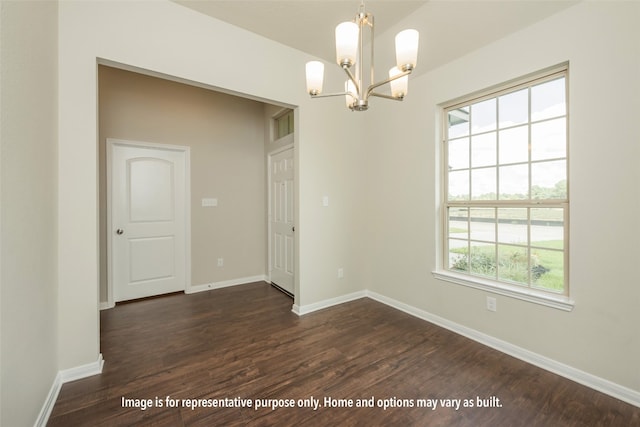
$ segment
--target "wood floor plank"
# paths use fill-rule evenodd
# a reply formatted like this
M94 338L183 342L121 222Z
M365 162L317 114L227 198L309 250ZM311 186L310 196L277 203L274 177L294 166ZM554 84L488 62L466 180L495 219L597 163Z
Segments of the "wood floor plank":
M640 409L533 366L434 325L365 298L299 317L291 312L292 299L262 282L189 295L179 294L127 303L101 313L101 351L105 360L103 374L63 385L49 421L49 426L253 426L292 425L389 426L623 426L640 425ZM205 402L237 398L252 400L254 407L200 407L192 409L184 404L198 398ZM475 407L443 408L417 407L428 399L465 399ZM295 408L255 408L255 401L293 399ZM144 410L134 407L123 407L123 399L153 399L153 407ZM324 407L325 396L353 403L353 407ZM297 407L311 397L320 401L319 408ZM355 403L368 404L373 399L374 407L355 407ZM501 407L492 406L499 397ZM478 401L490 407L477 407ZM164 404L156 408L156 399Z

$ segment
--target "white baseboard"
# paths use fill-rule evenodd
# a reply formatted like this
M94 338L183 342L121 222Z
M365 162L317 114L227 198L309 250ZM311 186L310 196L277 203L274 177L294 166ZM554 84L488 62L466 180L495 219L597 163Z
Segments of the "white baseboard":
M628 388L541 355L451 321L372 291L366 290L366 296L384 304L444 328L531 364L540 368L544 369L635 406L640 407L640 392Z
M64 383L80 379L99 374L101 373L104 363L102 354L98 354L98 359L94 362L84 365L64 370L58 371L56 376L34 425L34 427L45 427L51 414L62 386Z
M62 383L66 383L91 376L99 374L102 372L104 361L101 353L100 353L97 360L94 362L76 367L60 371L59 374L60 374Z
M259 275L257 276L253 276L241 278L218 282L209 283L198 285L192 285L187 287L184 292L188 294L196 293L216 289L250 283L260 281L268 281L267 275ZM99 310L107 310L115 307L115 303L111 301L100 301Z
M115 307L115 303L110 301L104 302L101 301L99 307L99 309L100 311L114 308Z
M45 427L53 409L62 386L61 374L58 372L51 387L34 425L34 427Z
M292 308L292 311L299 316L303 315L337 305L361 298L366 297L366 291L359 291L353 293L325 300L315 303L301 306L294 304Z
M185 294L190 294L217 289L233 286L245 284L262 281L268 281L267 275L256 275L258 276L253 276L234 279L223 281L204 284L198 285L194 285L190 286L185 289Z

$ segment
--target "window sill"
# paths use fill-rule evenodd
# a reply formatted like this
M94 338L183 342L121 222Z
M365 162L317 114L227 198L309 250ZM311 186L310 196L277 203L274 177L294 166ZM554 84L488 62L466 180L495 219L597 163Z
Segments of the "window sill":
M504 284L496 283L451 272L447 271L433 271L432 274L436 279L489 292L557 309L570 312L574 309L575 302L567 297L559 295L552 295L529 289L520 289Z

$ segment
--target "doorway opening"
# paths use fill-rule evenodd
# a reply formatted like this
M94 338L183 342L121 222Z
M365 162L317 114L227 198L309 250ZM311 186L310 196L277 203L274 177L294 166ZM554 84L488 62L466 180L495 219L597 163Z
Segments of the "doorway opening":
M274 119L277 115L285 127L282 112L291 113L285 124L293 130L295 110L214 90L195 83L169 80L164 76L155 76L118 64L101 65L98 72L100 205L100 309L114 307L114 296L108 285L110 278L108 263L107 234L113 231L107 227L107 164L107 138L140 141L156 144L189 147L191 155L190 192L191 243L187 249L191 251L190 279L186 280L184 292L192 293L259 281L270 282L269 201L270 190L268 168L271 154L287 145L293 154L294 132L283 138L274 138ZM290 254L295 260L297 250Z

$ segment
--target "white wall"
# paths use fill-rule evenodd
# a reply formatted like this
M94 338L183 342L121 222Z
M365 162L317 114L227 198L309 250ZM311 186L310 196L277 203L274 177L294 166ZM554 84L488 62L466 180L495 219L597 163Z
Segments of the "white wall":
M57 2L6 2L0 2L0 73L1 77L0 118L0 297L0 426L25 426L33 424L58 371L56 320L57 316L56 291L57 192L56 188L57 176L56 158L57 138Z
M584 2L411 81L409 94L402 106L377 104L370 112L368 137L372 150L369 173L370 234L369 289L441 317L636 391L640 391L640 343L637 330L640 320L637 261L640 257L638 222L640 215L640 178L637 118L640 114L640 33L637 26L640 16L640 4L633 2ZM438 104L565 61L570 61L569 89L570 93L570 294L576 305L571 313L497 295L498 311L492 314L485 309L485 292L439 281L430 274L436 267L438 208Z
M296 236L298 240L299 260L296 288L296 304L303 305L358 289L361 284L336 279L337 265L343 266L346 272L355 270L356 257L342 250L333 250L348 244L352 217L339 214L357 203L350 195L355 183L362 182L357 168L359 152L357 142L359 138L358 122L345 110L333 108L339 100L310 101L305 92L304 63L310 58L304 54L167 1L147 2L118 2L106 1L86 2L66 1L60 3L59 40L59 232L66 237L59 242L59 368L64 369L95 362L99 351L98 298L98 251L96 57L256 98L299 107L297 139L298 191L296 195L299 211ZM335 203L329 208L321 208L321 199L327 193Z

